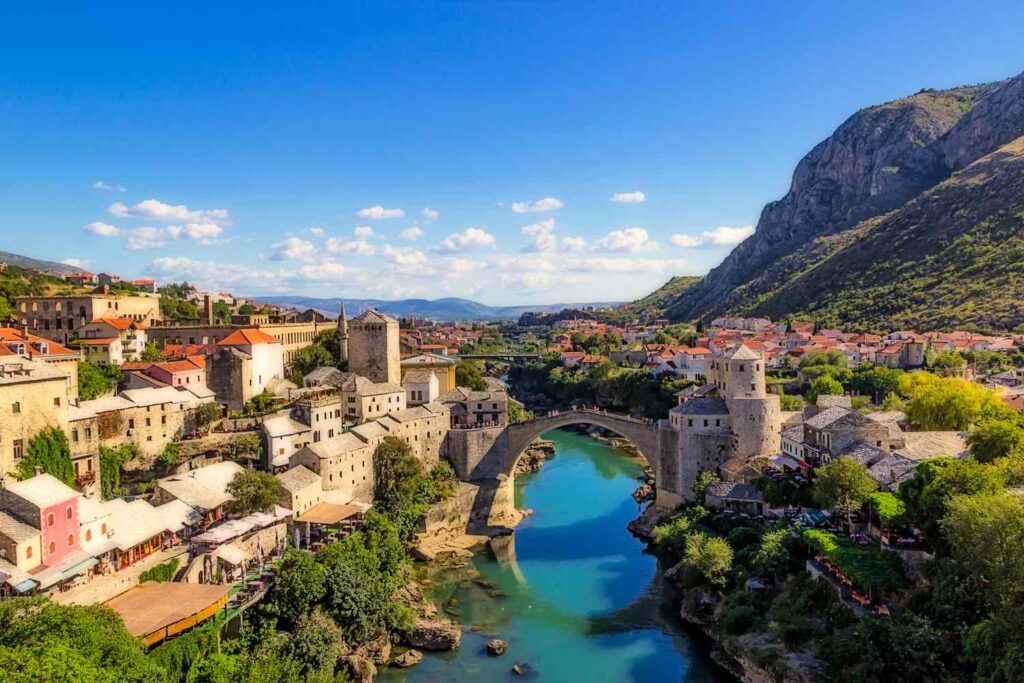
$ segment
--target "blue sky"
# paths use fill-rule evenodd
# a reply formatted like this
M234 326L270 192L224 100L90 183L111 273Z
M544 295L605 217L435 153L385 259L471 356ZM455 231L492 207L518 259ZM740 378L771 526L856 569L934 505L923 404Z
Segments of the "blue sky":
M210 6L179 2L164 11L108 2L105 10L40 9L10 2L0 9L0 249L164 281L184 279L241 293L394 298L464 296L492 304L633 299L676 274L704 274L752 229L764 204L785 194L797 160L859 107L900 97L920 89L996 80L1024 71L1019 29L1024 23L1024 3L854 2L447 2L289 4L284 10L257 3Z

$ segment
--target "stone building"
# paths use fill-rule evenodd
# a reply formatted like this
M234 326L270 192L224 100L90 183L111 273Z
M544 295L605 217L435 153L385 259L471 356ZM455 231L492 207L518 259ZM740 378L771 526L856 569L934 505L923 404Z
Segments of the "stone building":
M443 394L456 388L456 371L457 361L453 358L431 353L423 353L401 359L401 369L404 374L420 370L430 370L437 378L439 392Z
M694 391L680 393L680 404L670 411L668 419L660 424L661 471L656 473L658 481L671 482L673 485L659 485L659 496L672 496L674 500L658 500L659 507L670 508L685 500L693 500L691 488L701 471L716 471L726 462L734 458L743 461L776 455L779 451L782 415L778 396L766 393L764 360L759 352L743 345L715 354L708 366L708 384ZM668 491L681 491L677 501Z
M231 334L217 342L217 351L207 359L206 378L207 384L219 401L233 410L241 410L253 397L271 389L275 380L284 381L284 353L282 343L276 338L259 329L246 328L236 330Z
M9 479L9 475L16 467L18 462L26 453L30 440L45 428L54 427L66 430L68 423L68 410L70 383L69 376L50 364L18 358L12 360L0 356L0 478Z
M77 334L79 329L94 320L104 317L126 317L149 326L162 320L158 295L148 293L112 294L107 286L102 286L87 294L68 296L24 296L15 298L16 316L21 326L27 331L50 340L66 344Z
M81 353L56 342L10 327L0 327L0 358L13 356L46 363L68 375L70 384L70 396L73 398L78 396L78 363L81 359Z
M369 309L349 322L349 370L374 382L401 385L401 367L399 329L398 321L373 309Z

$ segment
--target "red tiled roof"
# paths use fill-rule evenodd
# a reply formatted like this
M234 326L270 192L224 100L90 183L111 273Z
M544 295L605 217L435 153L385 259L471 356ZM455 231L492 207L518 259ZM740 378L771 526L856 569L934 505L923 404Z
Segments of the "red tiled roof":
M252 328L245 328L234 332L219 342L218 346L246 346L255 344L268 343L266 344L280 343L280 340L258 329Z
M137 322L131 318L119 317L103 317L92 320L89 324L104 323L120 331L126 330L132 327Z

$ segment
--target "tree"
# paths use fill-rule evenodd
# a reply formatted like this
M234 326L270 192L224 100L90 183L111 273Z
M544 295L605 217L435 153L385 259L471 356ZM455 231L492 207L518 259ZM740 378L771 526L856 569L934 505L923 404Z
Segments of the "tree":
M140 355L140 360L147 362L161 362L166 360L155 342L149 342L144 348Z
M901 392L909 398L906 407L907 418L918 428L928 430L967 431L978 418L1005 415L1007 410L994 393L975 383L956 377L943 378L926 372L906 373L901 379Z
M930 362L929 367L934 370L941 376L961 376L966 368L966 359L957 351L944 351L940 353Z
M324 598L325 590L325 570L323 565L315 560L311 555L294 548L288 548L279 565L270 597L270 603L275 613L291 624L298 624L310 613L314 605Z
M905 502L907 519L922 531L927 541L939 551L948 548L940 526L948 511L949 506L955 497L965 495L993 494L1003 490L1006 477L1001 469L993 465L980 463L972 459L937 458L922 462L917 468L913 477L900 485L899 496Z
M128 442L112 448L103 445L99 446L99 455L101 490L102 499L108 500L117 497L123 493L120 484L120 477L124 465L131 460L139 455L139 449L135 444Z
M318 367L334 365L334 359L331 354L324 346L314 343L299 350L291 362L291 381L302 387L304 376Z
M413 454L410 445L400 437L390 436L384 438L374 451L373 459L375 478L375 486L374 497L387 497L393 494L410 497L415 490L417 479L422 469L420 462Z
M119 368L115 366L110 366L103 368L85 361L78 361L78 392L81 400L91 400L112 392L116 388L121 377Z
M456 385L480 391L486 390L486 383L483 379L481 369L478 362L470 360L460 360L456 366Z
M205 428L220 418L221 414L221 408L218 403L211 401L212 402L203 403L198 406L195 411L195 421L197 426L201 428Z
M35 476L37 468L42 472L53 476L69 486L73 486L75 482L74 470L67 435L57 427L48 427L36 434L29 442L24 456L16 463L15 476L21 481Z
M843 386L839 381L832 377L827 375L822 375L811 381L806 392L807 400L812 403L815 403L819 395L825 395L842 396L844 392Z
M774 576L779 576L783 574L789 563L790 553L787 545L790 534L787 529L775 529L765 533L760 539L760 543L753 559L753 564L758 572Z
M733 558L733 550L725 540L719 537L698 532L687 536L686 547L683 557L683 562L685 566L697 572L709 583L716 586L725 586L727 573L731 570Z
M283 491L281 481L268 472L257 470L245 469L236 473L226 489L228 494L232 496L232 500L228 504L228 511L233 514L242 515L247 515L254 512L271 512Z
M967 441L972 456L980 462L988 463L996 459L1018 454L1024 451L1024 430L1018 421L990 419L977 423L968 436Z
M870 364L863 364L854 369L852 377L846 385L847 389L858 394L868 396L877 403L882 403L889 395L898 395L900 388L900 379L903 374L903 370Z
M337 625L327 616L317 610L302 616L293 634L288 640L286 651L291 658L299 663L305 676L317 673L332 673L341 645L341 633Z
M707 487L712 483L720 481L719 475L714 470L704 470L699 473L691 488L697 499L702 505L704 504Z
M61 605L41 597L0 600L0 678L7 683L32 683L38 681L53 683L75 683L83 680L92 683L159 683L165 681L165 674L158 665L146 657L140 640L130 635L118 615L106 607Z
M957 496L949 502L947 515L941 520L941 528L948 541L952 556L980 578L987 589L990 604L1012 606L1017 605L1024 592L1024 500L1019 495L1001 492Z
M823 467L818 468L815 473L814 486L814 498L824 507L847 516L848 523L853 512L859 510L870 495L877 490L878 485L868 474L867 469L864 465L850 458L839 457Z

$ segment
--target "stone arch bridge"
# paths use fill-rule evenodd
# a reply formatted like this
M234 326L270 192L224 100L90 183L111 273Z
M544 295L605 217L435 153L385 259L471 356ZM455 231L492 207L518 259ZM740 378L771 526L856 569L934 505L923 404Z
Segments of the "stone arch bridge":
M557 428L575 425L596 425L609 430L633 442L647 461L653 471L657 472L658 452L658 431L655 423L591 409L578 409L549 414L525 421L511 424L506 427L507 443L504 454L503 473L511 476L519 459L530 444L544 433Z
M516 463L531 442L546 432L556 428L580 424L601 426L633 442L647 461L655 475L659 507L672 507L681 500L676 432L670 428L660 428L659 424L593 409L578 409L549 414L526 421L499 427L452 429L448 435L447 454L461 480L480 483L513 480Z

